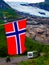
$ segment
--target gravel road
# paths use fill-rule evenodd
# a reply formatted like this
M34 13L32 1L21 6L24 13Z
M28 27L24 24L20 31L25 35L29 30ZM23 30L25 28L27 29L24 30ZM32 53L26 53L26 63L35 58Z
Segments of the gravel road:
M8 62L6 62L6 58L0 58L0 65L18 65L19 62L28 60L27 56L23 56L19 57L13 57L11 58L11 62L6 63Z

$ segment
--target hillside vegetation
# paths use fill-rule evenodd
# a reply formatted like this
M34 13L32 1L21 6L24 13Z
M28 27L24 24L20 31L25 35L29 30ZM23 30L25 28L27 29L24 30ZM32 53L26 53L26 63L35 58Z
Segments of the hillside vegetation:
M27 50L27 51L31 51L36 50L40 52L47 52L45 53L49 52L49 45L43 45L40 43L36 41L29 39L31 38L26 37L26 42L25 42ZM0 57L3 56L1 57L5 56L3 57L7 56L7 45L6 38L5 34L4 27L3 25L0 25Z
M6 9L2 10L1 8L0 13L0 24L5 23L4 21L4 17L6 17L7 21L12 21L18 19L20 17L15 11L14 13L14 9L13 11L10 7L9 9Z
M2 0L1 2L0 0L0 24L5 23L4 21L6 16L6 20L8 21L12 21L17 19L21 17L21 16L17 14L15 10L14 10L6 3Z
M47 55L36 58L32 59L28 59L28 61L22 61L19 63L17 64L20 65L49 65L49 54L46 56Z

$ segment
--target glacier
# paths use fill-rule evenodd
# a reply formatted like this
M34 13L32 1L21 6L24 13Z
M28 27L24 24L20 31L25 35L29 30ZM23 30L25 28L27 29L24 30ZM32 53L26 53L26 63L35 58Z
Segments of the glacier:
M21 5L21 3L12 2L10 3L8 2L7 4L14 9L20 12L26 13L34 16L47 17L49 17L49 11L42 9L41 9L37 7L29 6L25 6ZM26 2L26 4L27 4L27 3Z

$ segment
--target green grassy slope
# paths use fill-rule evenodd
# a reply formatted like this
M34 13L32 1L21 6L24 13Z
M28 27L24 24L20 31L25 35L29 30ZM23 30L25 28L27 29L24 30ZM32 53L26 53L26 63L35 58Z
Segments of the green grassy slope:
M1 0L0 3L0 24L4 23L4 17L5 19L5 16L8 21L12 21L20 17L21 17L21 16L17 14L15 10L14 10L5 2L3 1L5 0Z
M36 50L40 52L49 52L49 45L43 45L36 41L29 39L31 38L26 37L26 42L25 42L27 50L27 51L31 51ZM5 34L4 27L2 24L0 27L0 56L6 56L7 54L7 47L6 38Z
M0 58L2 56L3 57L7 55L7 48L6 41L4 40L6 40L5 36L4 27L2 26L0 26Z
M0 9L0 24L4 23L4 22L3 18L6 17L7 19L12 21L18 18L20 18L20 14L19 16L12 8L5 9L7 8L3 9Z
M45 53L49 52L49 45L44 45L37 41L35 41L27 37L26 39L26 43L27 51L33 51L34 50L40 52L45 52Z
M22 61L19 63L17 64L20 65L49 65L49 54L46 56L42 56L37 58L31 59L27 61Z

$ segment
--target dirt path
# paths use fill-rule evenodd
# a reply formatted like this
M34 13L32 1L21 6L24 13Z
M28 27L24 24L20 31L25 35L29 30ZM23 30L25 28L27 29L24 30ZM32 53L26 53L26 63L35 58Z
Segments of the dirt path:
M11 58L11 62L6 63L6 58L0 58L0 65L18 65L18 62L24 61L28 60L27 56L23 56L21 57L13 57Z

